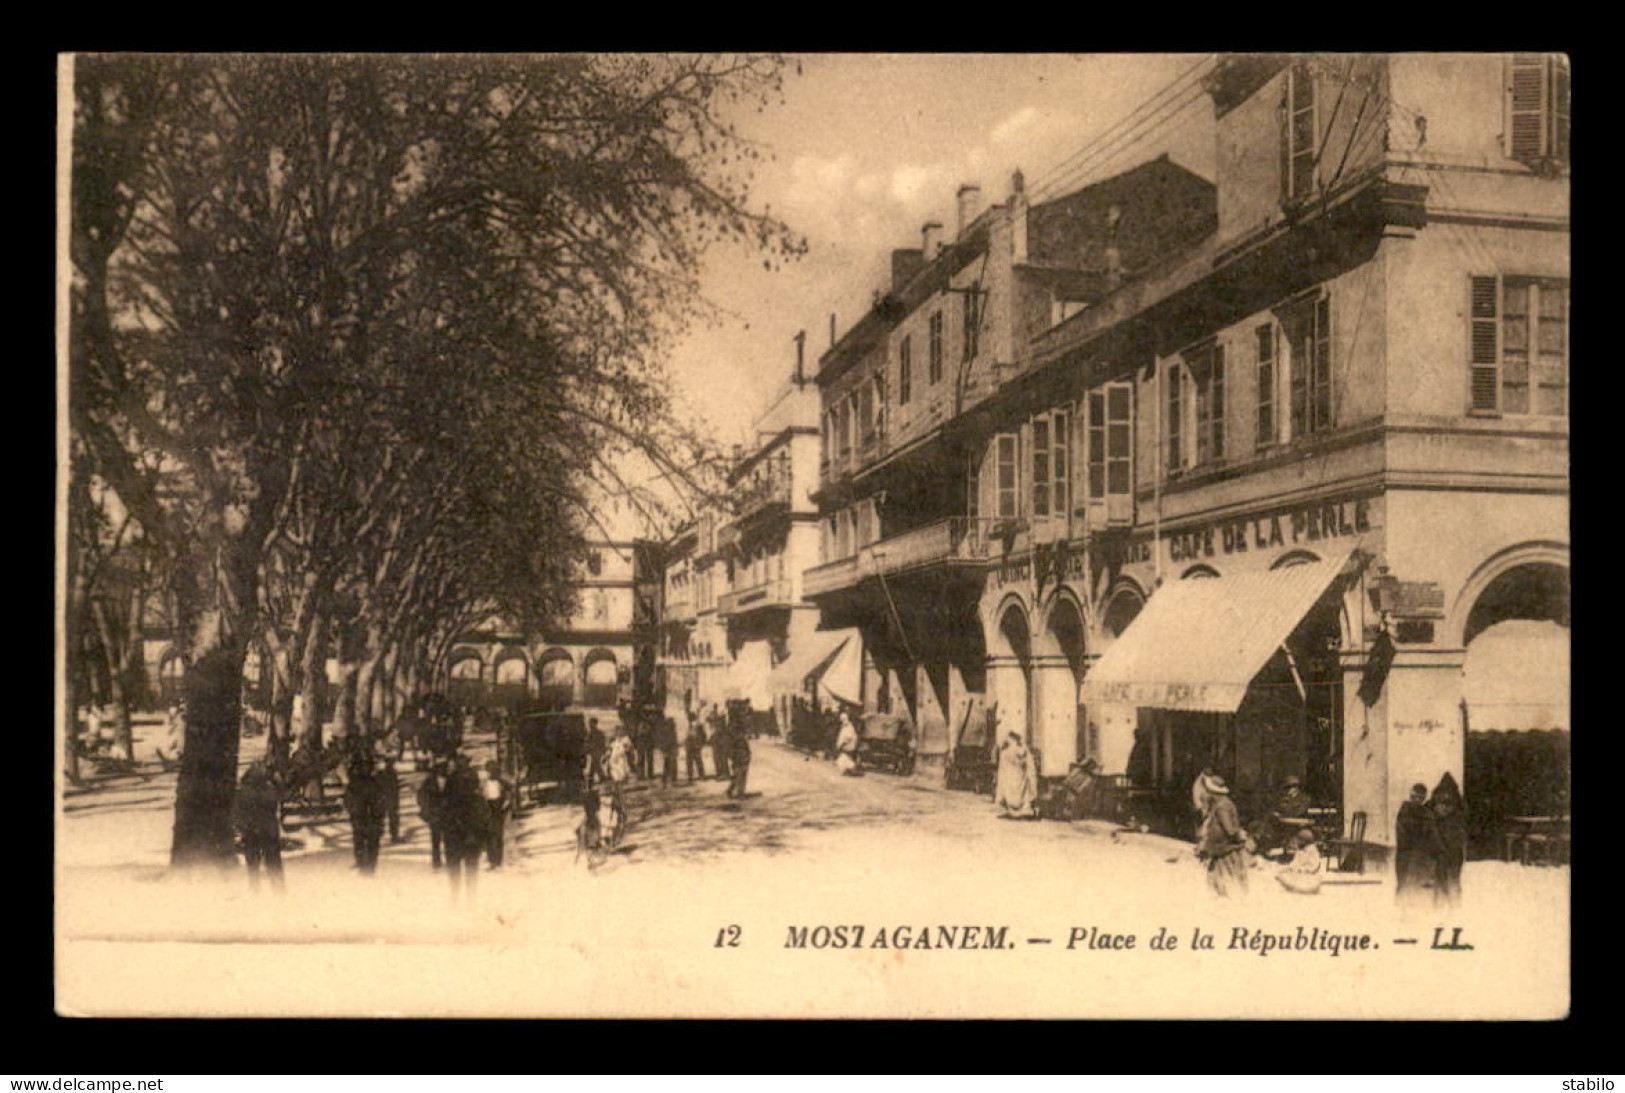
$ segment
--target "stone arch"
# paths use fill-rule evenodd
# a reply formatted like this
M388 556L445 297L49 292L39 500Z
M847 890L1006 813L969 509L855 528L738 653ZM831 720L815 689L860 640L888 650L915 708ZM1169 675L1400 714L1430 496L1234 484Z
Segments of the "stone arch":
M475 680L484 680L484 658L478 650L465 647L452 650L448 662L448 676L452 679Z
M991 698L997 709L998 729L1001 740L1005 733L1014 732L1030 742L1033 735L1033 638L1029 608L1021 597L1013 593L1001 600L992 618L988 636L988 685Z
M528 655L522 648L515 646L506 646L495 655L492 666L493 695L499 704L511 706L522 704L530 698L530 664Z
M1100 615L1100 625L1103 633L1113 638L1120 636L1142 609L1148 597L1146 590L1135 580L1125 577L1116 582L1106 596L1104 602L1105 606Z
M538 683L538 696L540 703L551 708L564 709L574 702L576 694L576 669L573 657L567 649L555 646L546 649L536 658L535 671Z
M1456 648L1464 648L1472 637L1490 623L1483 622L1485 612L1481 605L1487 592L1510 573L1523 569L1522 579L1532 579L1546 587L1535 590L1547 592L1551 613L1541 617L1550 617L1566 626L1568 614L1567 579L1570 565L1568 545L1549 541L1536 541L1505 548L1485 560L1465 582L1453 605L1447 620L1446 637ZM1496 589L1488 606L1496 613L1515 605L1495 602L1495 597L1503 596L1510 590L1503 581L1501 588ZM1526 615L1503 615L1504 618L1531 617ZM1556 584L1559 570L1562 578L1561 585ZM1561 587L1561 596L1550 595Z
M608 708L616 706L619 695L619 668L614 652L606 648L598 647L589 651L582 660L582 703L587 706Z
M1286 553L1276 560L1270 567L1271 571L1322 561L1321 556L1312 551L1306 550L1294 550Z
M1086 720L1078 702L1086 664L1087 629L1082 604L1070 592L1054 596L1037 641L1033 680L1039 744L1044 774L1052 776L1064 775L1074 761L1087 751Z

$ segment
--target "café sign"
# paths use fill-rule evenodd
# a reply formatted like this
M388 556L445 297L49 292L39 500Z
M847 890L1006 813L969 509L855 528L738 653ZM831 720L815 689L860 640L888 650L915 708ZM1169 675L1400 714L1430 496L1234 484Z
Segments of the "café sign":
M1180 562L1257 551L1267 551L1327 540L1351 537L1370 531L1372 527L1371 499L1306 505L1257 516L1238 518L1169 533L1166 537L1171 561Z

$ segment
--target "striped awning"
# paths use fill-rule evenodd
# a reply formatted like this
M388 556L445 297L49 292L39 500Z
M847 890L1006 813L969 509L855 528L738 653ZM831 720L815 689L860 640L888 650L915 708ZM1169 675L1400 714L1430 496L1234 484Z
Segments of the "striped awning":
M1084 702L1209 712L1235 712L1253 679L1345 568L1352 550L1332 558L1269 571L1210 578L1189 578L1164 584L1150 597L1142 611L1088 673L1083 684Z

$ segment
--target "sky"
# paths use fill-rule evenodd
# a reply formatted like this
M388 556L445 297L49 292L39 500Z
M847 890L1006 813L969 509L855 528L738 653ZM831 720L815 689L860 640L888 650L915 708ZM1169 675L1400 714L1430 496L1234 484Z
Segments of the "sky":
M760 255L737 245L711 250L702 269L701 292L722 312L720 322L690 332L668 361L679 411L709 425L720 443L751 443L750 425L787 381L795 365L794 334L806 329L808 371L830 344L830 313L842 333L859 318L888 279L891 250L919 246L922 223L936 219L951 239L960 184L979 184L984 205L1007 200L1012 172L1019 167L1034 200L1069 192L1067 180L1109 177L1163 153L1207 178L1213 175L1211 103L1195 83L1202 55L817 54L793 57L782 102L735 118L743 135L762 144L772 155L752 179L751 198L808 240L808 254L776 271L765 270ZM1145 119L1117 129L1135 110L1184 77ZM1107 142L1082 158L1068 159L1103 134Z

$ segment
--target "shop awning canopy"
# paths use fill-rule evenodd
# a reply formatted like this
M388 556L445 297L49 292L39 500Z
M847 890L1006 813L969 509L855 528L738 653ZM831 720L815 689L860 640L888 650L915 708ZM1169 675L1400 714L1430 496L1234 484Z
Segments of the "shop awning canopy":
M805 636L792 649L788 658L772 669L769 679L769 688L773 694L801 694L809 678L816 679L826 670L846 642L859 639L859 631L855 628L812 632Z
M1215 578L1189 578L1164 584L1148 599L1146 606L1088 673L1083 684L1084 702L1194 711L1235 712L1257 674L1344 569L1351 550L1329 559L1263 572L1236 574Z
M724 691L727 697L747 700L753 709L760 711L771 710L772 702L768 682L772 669L771 646L766 639L745 641L739 649L733 663L728 667Z

